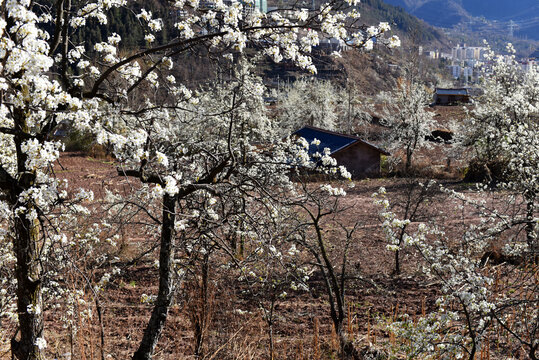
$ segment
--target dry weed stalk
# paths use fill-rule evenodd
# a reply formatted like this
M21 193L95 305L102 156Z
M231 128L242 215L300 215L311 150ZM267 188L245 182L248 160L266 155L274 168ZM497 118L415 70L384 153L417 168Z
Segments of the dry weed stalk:
M389 331L389 340L392 346L395 346L396 344L396 339L395 334L391 331Z
M393 316L393 322L396 322L398 317L399 305L399 303L398 300L395 306L395 310Z
M296 349L296 360L303 360L304 358L304 351L303 346L303 342L300 338L300 340L298 340L298 345Z
M349 302L348 306L347 321L347 332L352 339L356 338L358 334L359 330L359 326L354 326L354 322L357 321L357 316L353 314L352 310L352 306Z
M313 360L318 360L320 359L320 355L319 336L319 319L315 317L314 322L314 327L313 346Z
M335 328L334 324L332 324L331 330L332 328L331 335L331 346L332 350L337 351L339 350L339 341L336 329Z
M367 318L367 341L369 344L372 343L371 338L371 332L370 315L368 311L367 312L366 316Z
M204 353L204 344L213 318L215 306L215 293L214 288L209 279L207 260L202 267L202 275L193 279L190 284L190 300L187 307L189 311L189 315L193 329L195 338L194 351L195 355L198 356L203 357Z

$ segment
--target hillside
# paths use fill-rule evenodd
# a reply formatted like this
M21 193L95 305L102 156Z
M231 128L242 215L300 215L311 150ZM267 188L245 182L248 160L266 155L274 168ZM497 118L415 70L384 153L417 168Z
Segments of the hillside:
M451 28L457 26L475 31L489 32L510 34L512 28L514 37L539 40L539 2L535 0L521 0L517 1L495 0L489 1L487 7L484 0L385 0L386 3L401 7L410 13L424 20L430 24L438 27Z
M386 21L392 24L392 28L401 38L405 39L413 40L414 43L427 44L435 46L443 46L447 43L447 39L443 33L437 29L405 11L400 7L391 5L380 0L363 0L360 4L360 10L362 18L365 23L374 23L382 21Z
M372 25L381 22L389 22L392 26L392 31L397 33L400 37L405 39L411 36L415 37L413 41L425 44L434 42L439 43L445 43L447 40L442 32L430 25L405 11L406 6L394 6L387 1L377 0L361 0L358 7L361 15L360 22L365 25ZM297 0L268 0L268 8L275 7L281 7L288 4L298 4ZM326 2L326 0L300 0L301 5L310 8L313 6L319 6Z
M381 0L362 0L359 6L362 25L372 25L383 21L391 23L393 32L398 34L403 40L413 36L415 43L431 44L439 47L448 42L443 33L432 26L414 16L409 14L401 8L386 3ZM91 30L77 31L74 37L75 42L82 43L90 41L103 41L114 32L120 34L125 49L132 49L145 46L145 43L140 41L143 30L132 12L125 9L115 9L110 13L108 21L112 25L109 27L100 25L96 22ZM178 17L166 0L154 0L145 2L143 6L139 2L132 6L134 13L137 13L142 6L153 13L155 17L161 17L164 21L163 31L156 40L156 44L167 42L177 34L174 24ZM283 7L290 3L296 3L296 0L268 0L268 7ZM326 1L314 0L314 5L318 6ZM306 7L311 7L313 3L309 1L304 1Z

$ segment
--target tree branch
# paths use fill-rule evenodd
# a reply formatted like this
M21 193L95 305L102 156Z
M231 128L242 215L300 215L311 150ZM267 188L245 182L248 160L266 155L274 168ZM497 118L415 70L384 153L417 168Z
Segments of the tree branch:
M17 183L17 182L0 164L0 189L5 190L9 190L13 188Z
M64 15L64 11L63 6L65 0L58 0L56 4L57 13L56 16L55 31L49 53L49 56L52 56L56 50L60 43L61 37L61 32L62 26L61 26L63 19Z
M13 128L5 127L0 127L0 133L10 135L17 135L17 131Z
M215 37L222 36L227 33L223 31L199 36L194 38L176 41L139 52L120 61L107 69L95 82L91 90L82 94L84 98L90 98L95 97L98 93L100 85L115 71L119 69L119 68L145 56L153 54L181 46L183 48L176 52L176 53L180 52L199 42L211 39ZM300 25L275 25L257 26L242 28L240 31L246 33L258 30L271 29L283 29L281 30L289 29L309 27L308 23Z
M134 177L139 179L144 183L164 185L163 179L157 174L149 174L146 172L141 170L133 169L127 169L117 168L117 173L121 176L125 176Z
M197 182L181 187L177 195L178 199L184 197L198 190L203 189L216 194L216 190L209 186L211 184L217 183L217 177L226 167L231 157L227 157L223 161L213 168L209 172L206 176L198 180ZM156 173L149 173L141 169L127 169L117 168L117 175L134 177L140 179L143 183L154 184L165 186L162 176Z
M180 46L188 45L205 40L210 39L217 36L221 36L226 34L226 32L217 32L219 33L209 34L190 39L177 41L164 45L159 46L149 49L143 51L133 55L115 64L106 70L96 81L90 91L84 93L83 97L87 98L91 98L96 96L100 85L115 71L119 69L119 68L145 56L149 55Z

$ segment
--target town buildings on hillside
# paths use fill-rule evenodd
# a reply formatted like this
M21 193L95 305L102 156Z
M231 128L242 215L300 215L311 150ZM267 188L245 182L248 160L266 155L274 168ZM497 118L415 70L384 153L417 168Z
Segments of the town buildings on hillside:
M458 44L457 46L451 49L449 53L440 52L439 50L433 50L424 52L427 57L434 59L444 59L450 63L448 66L448 70L454 79L459 79L465 84L477 82L480 76L479 65L485 64L485 56L489 50L485 47L472 47ZM539 58L530 57L532 58L524 58L519 60L523 71L528 72L531 68L539 66ZM509 62L511 58L509 55L505 55L506 62ZM487 64L487 72L488 70L488 62Z

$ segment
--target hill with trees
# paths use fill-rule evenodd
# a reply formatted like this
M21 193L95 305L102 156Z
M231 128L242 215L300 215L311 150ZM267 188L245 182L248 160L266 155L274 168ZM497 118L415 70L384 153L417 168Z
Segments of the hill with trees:
M387 21L393 26L393 30L397 32L404 41L407 39L416 44L429 44L441 46L447 43L447 39L443 33L437 29L405 11L402 7L392 5L388 2L380 0L365 0L360 3L360 8L362 12L362 17L367 20L373 19L374 20Z
M404 39L412 37L414 42L423 44L432 43L443 44L447 43L447 39L441 31L405 11L402 7L392 5L381 0L363 0L357 5L361 15L361 23L370 24L378 22L388 22L392 27L392 31ZM128 50L146 46L143 36L144 28L136 15L142 6L138 2L130 4L129 8L113 8L107 15L108 19L107 24L100 24L96 19L88 19L91 26L77 31L73 37L73 41L79 43L91 43L104 41L115 32L122 37L121 47ZM155 44L162 44L178 35L178 31L174 28L174 24L180 15L166 0L153 0L144 3L144 8L151 13L153 17L160 17L163 21L163 29L156 37ZM272 5L277 6L276 2L269 1L268 6ZM323 2L316 0L314 5L318 6ZM311 3L304 3L305 7L312 7Z
M485 1L479 0L385 0L387 3L401 7L410 13L435 26L447 28L470 25L475 28L500 33L512 31L516 37L539 40L539 3L535 0L508 1L504 0L497 0L489 1L487 7Z

